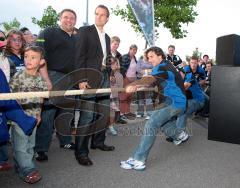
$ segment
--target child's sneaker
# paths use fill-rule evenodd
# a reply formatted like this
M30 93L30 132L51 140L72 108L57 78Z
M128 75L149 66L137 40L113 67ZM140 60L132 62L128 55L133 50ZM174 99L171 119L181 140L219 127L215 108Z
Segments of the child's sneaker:
M109 126L109 130L111 134L115 136L116 134L117 136L117 132L113 126Z
M177 139L172 142L176 145L179 145L183 142L187 141L189 137L189 135L184 131L182 131L179 135Z
M136 118L142 118L144 116L142 114L138 114L137 113Z
M145 120L149 120L150 118L150 116L148 114L145 118Z
M145 163L144 163L141 161L136 160L132 158L129 158L129 159L125 161L121 161L120 163L120 167L124 169L128 170L132 169L140 171L144 170L146 168Z

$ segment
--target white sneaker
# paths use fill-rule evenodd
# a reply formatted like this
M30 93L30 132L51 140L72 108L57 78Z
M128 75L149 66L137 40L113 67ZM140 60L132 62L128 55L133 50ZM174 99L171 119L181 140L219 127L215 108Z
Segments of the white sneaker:
M117 132L113 126L109 126L109 131L110 131L112 135L117 135Z
M189 137L189 135L184 131L182 131L179 135L177 139L172 142L176 145L179 145L183 142L187 141Z
M133 158L129 158L129 159L125 161L121 161L120 163L120 167L127 170L134 169L140 171L144 170L146 168L145 163L142 162L134 159Z
M145 120L149 120L150 118L150 116L148 114L145 118Z

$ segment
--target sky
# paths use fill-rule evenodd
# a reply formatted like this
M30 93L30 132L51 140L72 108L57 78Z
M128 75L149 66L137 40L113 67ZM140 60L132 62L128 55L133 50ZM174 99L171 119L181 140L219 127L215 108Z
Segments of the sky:
M179 55L184 60L185 60L186 55L192 55L193 50L197 47L202 54L208 54L210 57L215 59L216 49L216 40L218 37L230 34L240 34L240 27L237 20L240 16L240 10L239 12L240 0L198 0L198 3L195 9L198 13L195 22L188 25L186 28L188 32L187 37L180 39L174 39L168 30L160 26L159 29L159 37L156 41L155 44L167 52L168 45L172 44L176 46L176 49L175 53ZM40 28L31 22L31 17L41 18L44 9L50 5L58 12L65 8L70 8L76 11L78 17L76 27L81 27L86 20L86 0L14 0L8 1L4 0L0 0L1 4L0 9L0 23L13 20L15 16L22 26L28 27L33 33L39 34ZM119 49L120 53L124 54L128 52L129 46L136 43L139 48L137 55L139 57L143 52L145 45L145 40L137 34L135 33L130 24L124 21L112 14L104 30L111 36L120 36L121 42ZM114 8L118 5L122 7L126 6L127 0L89 0L89 24L94 24L94 12L96 5L103 4L110 8Z

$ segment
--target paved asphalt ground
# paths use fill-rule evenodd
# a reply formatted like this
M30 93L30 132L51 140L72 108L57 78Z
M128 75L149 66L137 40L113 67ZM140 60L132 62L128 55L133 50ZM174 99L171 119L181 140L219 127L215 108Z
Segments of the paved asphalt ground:
M145 121L144 119L139 119L134 121L130 121L127 126L118 126L119 136L107 136L107 144L113 144L117 149L113 152L106 152L95 150L90 150L90 157L94 164L92 167L84 167L79 165L75 159L73 151L61 149L59 147L57 138L54 137L49 153L49 161L42 163L36 163L43 177L41 181L34 185L29 185L25 183L18 178L13 170L6 172L0 172L0 188L40 187L45 188L81 188L88 187L107 188L111 187L118 188L135 188L149 188L153 187L160 188L240 188L240 149L239 145L211 141L207 140L207 122L203 119L197 119L189 120L188 125L188 129L191 134L189 141L179 146L175 146L171 143L165 142L165 137L159 134L149 156L146 170L142 172L138 172L133 170L124 170L119 167L119 162L128 158L139 142L140 137L138 135L141 131Z

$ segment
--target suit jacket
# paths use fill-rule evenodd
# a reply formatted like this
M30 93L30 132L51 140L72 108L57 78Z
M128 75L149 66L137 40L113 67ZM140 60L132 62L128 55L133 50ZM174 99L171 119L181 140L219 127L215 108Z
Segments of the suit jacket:
M97 30L94 24L90 26L84 26L79 28L79 31L76 37L77 37L76 42L76 52L75 65L75 69L85 68L89 68L102 72L103 53L100 41ZM86 78L89 82L92 87L97 87L98 83L97 80L96 75L93 74L88 71L84 71L85 76L86 74ZM106 34L105 33L106 46L106 50L107 56L111 55L110 46L110 37Z

